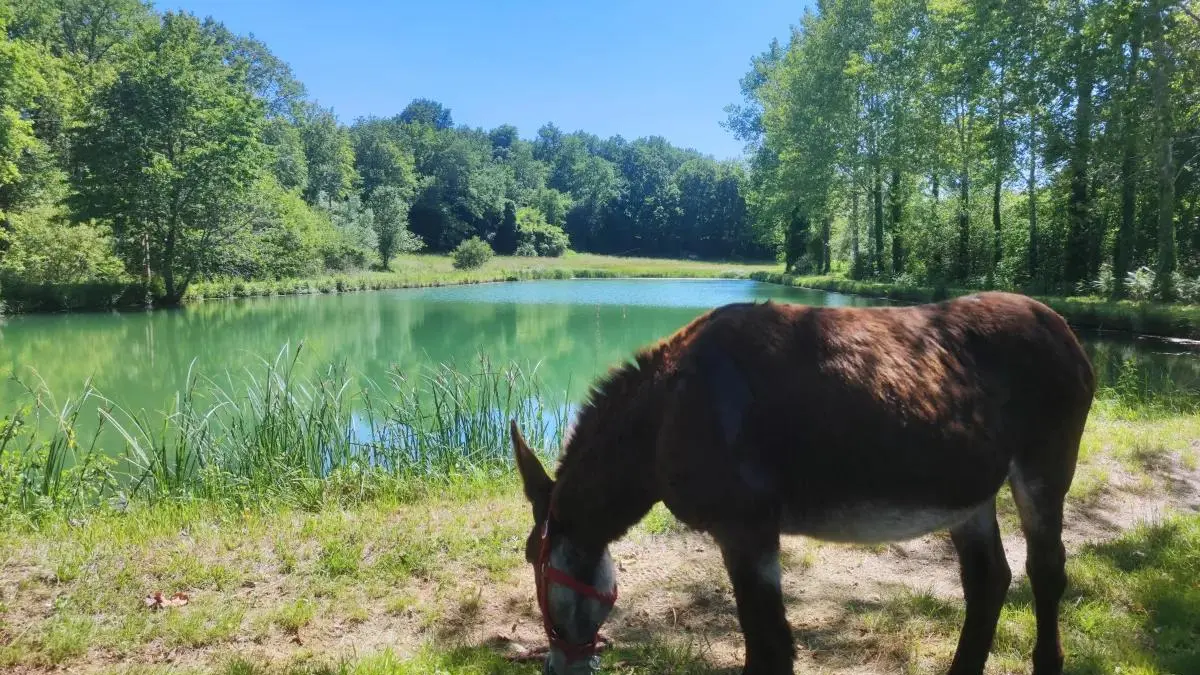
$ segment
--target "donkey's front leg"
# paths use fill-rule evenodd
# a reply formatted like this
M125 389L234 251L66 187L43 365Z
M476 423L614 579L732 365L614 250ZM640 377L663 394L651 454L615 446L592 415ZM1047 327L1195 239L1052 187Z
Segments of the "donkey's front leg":
M782 596L778 530L730 528L714 535L721 550L734 590L739 619L746 645L744 675L792 675L795 653L792 635L787 620Z

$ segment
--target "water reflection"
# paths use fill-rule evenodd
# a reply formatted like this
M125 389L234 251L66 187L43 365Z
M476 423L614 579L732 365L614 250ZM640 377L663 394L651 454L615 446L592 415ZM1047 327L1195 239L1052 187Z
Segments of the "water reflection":
M452 363L468 369L483 352L494 362L539 363L539 375L547 391L567 391L571 400L580 398L594 377L638 348L674 331L707 309L732 302L776 300L817 305L876 305L878 300L736 280L577 280L529 282L322 296L301 296L208 302L173 311L114 314L99 313L9 317L0 329L0 411L6 411L21 395L21 387L6 378L14 375L28 379L35 370L59 397L76 392L89 377L103 394L130 410L163 410L184 382L194 359L200 372L236 382L288 344L304 344L300 376L330 362L339 362L363 378L384 379L389 371L413 372L437 363ZM1085 334L1085 342L1103 384L1115 382L1128 361L1146 376L1146 386L1200 392L1200 347L1114 335Z

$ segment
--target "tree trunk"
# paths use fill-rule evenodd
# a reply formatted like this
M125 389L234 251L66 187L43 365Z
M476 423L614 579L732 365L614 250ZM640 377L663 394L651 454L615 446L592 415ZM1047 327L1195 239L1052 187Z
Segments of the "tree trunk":
M1029 167L1027 183L1027 189L1029 204L1029 238L1028 261L1028 275L1031 282L1036 279L1038 271L1038 241L1039 237L1037 219L1037 178L1036 115L1031 113L1030 120L1029 143Z
M1000 85L997 95L996 144L994 162L994 178L992 202L992 219L993 229L992 258L988 274L988 287L995 287L996 278L1003 256L1001 206L1001 201L1004 177L1010 165L1009 150L1006 131L1007 119L1005 107L1005 93L1007 52L1000 65L999 78Z
M1088 166L1091 152L1092 100L1094 85L1093 55L1083 39L1082 33L1083 9L1077 7L1074 56L1078 59L1075 76L1076 92L1076 103L1073 140L1069 163L1070 189L1067 207L1068 227L1064 271L1065 279L1071 286L1086 279L1090 252L1091 212Z
M901 180L903 180L899 168L893 168L891 177L890 194L890 212L892 239L892 273L894 277L904 273L904 243L902 231L903 199Z
M993 241L993 254L989 273L991 283L995 285L995 276L1001 264L1003 252L1002 245L1002 224L1001 213L1002 179L998 166L993 186L992 207Z
M880 162L876 159L873 169L874 174L873 195L873 205L874 217L873 228L874 266L876 275L884 274L883 241L884 226L883 221L883 203L882 170Z
M956 277L960 280L966 280L971 272L969 249L970 227L969 201L970 195L969 168L964 164L959 180L960 194L960 200L958 214L958 237L956 255Z
M1174 226L1175 186L1172 116L1169 87L1169 57L1166 43L1165 10L1155 7L1155 37L1152 49L1155 65L1152 81L1154 107L1156 115L1156 132L1158 144L1158 171L1159 187L1157 236L1158 242L1158 262L1156 272L1157 296L1164 301L1176 300L1176 291L1172 277L1176 264L1175 234Z
M804 254L807 247L809 231L809 215L803 208L798 207L793 214L789 227L785 257L785 273L795 273L797 263Z
M1125 279L1132 263L1135 242L1137 185L1135 177L1137 154L1135 139L1136 117L1134 94L1141 43L1135 34L1130 43L1131 57L1127 70L1124 95L1126 99L1117 107L1118 127L1122 136L1122 155L1119 172L1121 218L1113 252L1113 283L1112 294L1116 299L1126 296Z
M821 274L829 274L831 270L831 247L830 243L831 231L831 218L827 213L822 220L822 265Z
M859 194L857 185L852 185L851 190L851 212L849 225L851 237L851 277L858 280L862 275L860 259L859 240Z
M176 293L176 288L174 268L175 229L172 227L168 232L163 251L163 259L162 272L165 290L164 303L170 306L178 303L179 298Z

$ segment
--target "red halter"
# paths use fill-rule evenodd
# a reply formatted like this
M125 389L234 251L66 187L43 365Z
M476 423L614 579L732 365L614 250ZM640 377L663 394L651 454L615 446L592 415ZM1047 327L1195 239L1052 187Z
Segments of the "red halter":
M539 555L535 568L535 580L537 587L537 601L543 620L543 625L551 646L561 651L569 664L592 656L600 650L600 640L597 636L587 643L581 644L571 644L562 639L554 628L550 619L548 593L550 584L557 584L568 588L585 597L597 600L611 606L615 605L618 596L615 581L612 592L603 592L590 585L583 583L549 564L550 551L549 536L550 519L548 516L542 530Z

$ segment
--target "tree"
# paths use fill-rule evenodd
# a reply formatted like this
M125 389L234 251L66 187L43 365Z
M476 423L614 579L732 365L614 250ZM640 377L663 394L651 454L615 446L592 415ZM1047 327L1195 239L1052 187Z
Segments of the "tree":
M369 196L376 188L386 185L394 185L406 190L415 190L417 181L415 161L411 151L405 149L403 137L392 121L375 118L359 119L350 130L353 149L355 171L360 178L362 193Z
M1164 301L1176 300L1176 290L1173 277L1176 270L1177 258L1174 223L1176 194L1175 190L1176 174L1173 150L1174 138L1172 103L1169 89L1171 77L1172 60L1170 52L1169 33L1172 17L1171 6L1164 0L1151 0L1151 19L1149 23L1151 39L1153 98L1159 191L1157 207L1157 230L1158 256L1155 279L1157 296Z
M424 243L407 229L408 214L413 195L413 191L394 185L384 185L373 191L368 200L368 207L373 215L373 226L376 234L380 263L384 269L388 269L392 258L396 254L418 251Z
M440 103L429 99L419 98L409 103L399 115L400 121L407 124L419 124L426 125L438 130L445 130L453 127L451 111Z
M258 139L263 120L263 106L239 82L238 73L225 63L228 55L191 15L166 13L158 26L138 34L115 80L101 90L79 134L79 156L82 167L73 201L78 217L111 221L120 253L131 271L140 271L148 284L155 275L164 282L164 303L177 304L193 279L220 269L224 250L247 225L245 208L253 186L265 167L267 158Z
M262 131L262 140L272 158L271 166L272 172L282 187L289 190L307 191L309 181L308 160L305 153L304 139L300 129L290 122L280 119L272 119L267 122Z
M518 233L519 245L514 249L531 250L539 256L546 257L557 257L563 255L568 249L570 244L568 235L560 228L548 223L542 213L535 208L525 207L517 211L514 218Z
M494 250L501 255L513 255L517 249L518 239L517 211L515 204L511 201L506 201L501 225L497 231L493 245Z
M308 170L308 181L304 191L305 199L314 206L323 198L327 208L336 200L345 198L353 188L357 180L354 168L354 153L348 133L338 125L336 118L331 110L312 107L305 111L299 124Z

